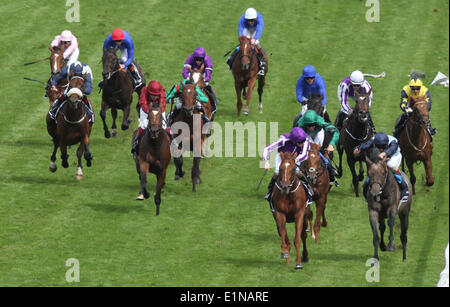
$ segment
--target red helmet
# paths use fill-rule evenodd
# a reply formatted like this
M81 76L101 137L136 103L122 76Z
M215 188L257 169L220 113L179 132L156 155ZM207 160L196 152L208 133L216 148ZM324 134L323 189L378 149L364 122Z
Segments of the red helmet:
M113 30L112 34L112 38L114 41L118 41L123 40L125 35L124 36L124 32L121 29L117 28Z
M147 87L147 89L148 93L152 95L161 95L161 91L162 93L164 90L160 82L155 80L151 80Z

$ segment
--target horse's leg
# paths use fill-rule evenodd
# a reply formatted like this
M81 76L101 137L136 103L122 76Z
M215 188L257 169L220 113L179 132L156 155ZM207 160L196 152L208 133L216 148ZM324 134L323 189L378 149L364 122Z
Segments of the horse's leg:
M161 200L161 192L163 187L165 183L166 171L166 169L162 170L157 176L156 192L154 198L155 203L156 207L156 213L157 217L159 215L159 211Z
M89 148L89 135L85 135L83 139L84 147L85 151L84 152L84 158L86 161L86 165L89 167L91 167L92 163L92 155Z
M413 161L411 160L406 159L405 158L406 162L410 175L410 180L412 188L412 192L414 196L415 194L416 196L415 189L416 178L414 174L414 170Z
M181 154L179 158L173 158L176 169L175 173L175 177L174 180L178 180L183 178L185 173L182 169L183 163L183 158Z
M382 251L386 251L386 246L384 240L384 235L386 228L386 226L385 221L383 217L379 216L379 222L378 220L379 225L380 235L380 250Z
M103 123L104 135L106 138L110 138L111 136L110 132L109 131L108 127L106 123L106 112L108 108L108 107L103 99L102 100L100 115L101 118Z
M379 259L378 254L378 247L380 243L380 239L378 235L378 231L377 227L378 221L378 217L379 215L377 211L369 209L369 216L371 227L373 234L373 238L374 254L373 258L377 259L378 260Z
M62 165L64 168L68 168L69 165L68 162L67 146L65 142L64 141L60 139L60 149L61 153Z
M302 260L304 262L308 262L309 260L309 258L307 248L306 246L307 232L306 230L308 226L308 220L310 225L312 224L312 220L313 216L312 211L307 208L305 212L305 217L302 232L301 236L303 245Z
M321 219L324 215L326 199L327 199L327 195L325 193L320 196L320 198L316 200L316 216L314 225L313 230L313 240L314 238L317 245L319 238L321 223Z
M237 117L240 117L240 115L242 107L241 90L242 90L239 81L236 80L235 83L235 88L237 99Z
M128 105L123 111L123 119L121 127L122 130L127 130L129 127L131 121L127 118L129 118L130 109L130 105Z
M294 246L295 244L297 254L296 255L296 262L295 269L302 269L303 267L301 263L302 259L300 255L300 251L301 239L303 229L304 217L305 210L300 210L295 219L295 227L296 231L295 233Z
M244 115L248 115L249 111L249 106L252 93L256 83L257 78L253 78L249 80L248 84L248 88L246 96L246 106L244 111Z
M426 185L428 186L432 186L434 183L434 178L432 174L432 164L431 157L430 157L422 163L424 163L424 164L426 175Z
M286 217L285 215L281 213L276 211L274 214L278 228L278 231L281 237L281 257L282 259L286 259L286 264L288 267L289 263L290 245L290 244L286 228Z
M347 162L350 169L352 175L352 179L355 195L357 197L359 197L359 181L358 177L356 173L355 166L355 161L353 161L347 154Z
M139 165L140 163L140 193L136 199L137 200L141 200L149 198L150 194L146 189L147 181L147 175L150 166L148 162L140 160Z
M75 175L76 179L80 180L83 178L82 165L82 157L84 150L84 146L83 142L80 142L80 143L77 150L77 161L78 159L77 171Z
M260 76L258 79L258 87L259 103L258 107L260 115L262 112L262 108L263 108L262 104L262 100L263 88L265 84L265 76Z
M112 128L111 126L112 132L112 137L117 137L118 133L117 132L117 127L116 123L117 115L118 115L117 108L111 108L111 113L113 121Z
M337 170L339 178L343 177L342 176L342 163L343 151L344 151L342 146L340 142L340 140L337 145L337 149L339 156L339 163L338 170Z
M56 154L59 146L59 142L55 139L53 139L54 147L53 152L51 156L51 160L50 164L49 169L51 172L55 172L57 170L57 166L55 162L56 160Z
M361 161L359 161L359 172L358 179L359 181L363 181L364 179L364 171L363 162Z
M409 221L409 210L404 209L399 211L399 215L401 227L401 232L400 236L402 245L403 253L403 261L406 260L406 253L407 237L407 233Z
M394 228L395 220L397 213L396 208L397 204L396 203L392 209L392 207L388 209L387 213L388 217L388 225L390 229L389 241L388 245L386 249L388 251L395 251L396 249L394 242Z
M193 192L196 192L196 186L197 184L201 184L200 174L200 170L199 168L201 157L194 157L193 160L193 165L191 173L191 175L193 186Z

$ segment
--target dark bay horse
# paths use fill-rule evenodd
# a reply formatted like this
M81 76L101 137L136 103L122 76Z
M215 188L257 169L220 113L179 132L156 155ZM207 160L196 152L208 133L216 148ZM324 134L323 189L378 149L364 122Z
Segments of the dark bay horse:
M106 138L110 138L111 134L106 124L106 111L111 107L111 114L113 119L113 123L111 128L113 137L117 136L117 128L116 123L117 113L117 109L123 110L123 119L121 127L122 130L127 130L131 121L128 119L133 96L134 88L132 78L126 70L120 68L119 60L116 54L118 47L103 50L103 55L102 59L103 67L102 77L103 75L102 100L100 115L103 122L104 134ZM135 64L141 74L143 84L145 84L145 78L140 68ZM137 90L138 97L139 97L141 88Z
M265 82L265 76L258 75L258 61L256 53L257 52L257 48L251 44L251 39L244 36L239 36L240 48L232 65L232 71L235 82L235 87L237 98L237 115L239 118L242 107L242 101L241 94L246 100L246 106L244 111L244 115L248 115L249 111L249 106L252 93L257 80L258 80L259 109L259 113L262 113L262 99L263 89ZM263 52L266 63L265 72L266 74L268 70L268 61L264 50L262 48L259 52Z
M66 66L66 62L64 59L63 54L66 48L63 44L62 47L54 47L50 46L51 55L50 60L51 76L46 86L46 92L51 106L56 99L64 92L68 85L67 79L62 79L56 87L58 91L53 91L51 83L51 78L60 72Z
M82 167L82 158L83 152L87 167L90 167L92 163L92 156L89 147L89 139L93 123L89 121L89 117L81 97L76 94L71 94L60 108L57 117L57 124L50 117L48 113L46 118L48 134L52 137L54 148L51 158L50 168L51 173L57 171L56 160L56 153L59 146L61 153L62 165L65 169L69 166L68 161L67 146L74 145L80 143L77 150L78 166L76 176L77 180L81 180L83 176ZM70 88L76 88L81 90L84 84L84 76L75 76L71 73L69 84Z
M309 98L305 106L306 106L306 110L303 110L296 115L293 122L293 127L296 127L298 121L302 115L303 111L309 110L313 110L319 115L323 117L324 117L325 113L324 111L324 107L322 103L323 96L319 94L310 94Z
M154 200L156 207L156 215L159 215L159 209L161 201L161 191L165 184L166 171L171 159L170 146L170 142L167 135L163 130L162 125L162 116L161 109L159 104L153 104L149 110L149 120L147 128L142 138L139 150L139 154L134 156L136 167L140 180L140 193L136 199L141 200L150 196L149 192L146 190L147 178L147 174L150 172L156 175L157 179L156 190ZM132 139L136 139L134 134ZM136 134L137 130L133 133Z
M383 251L394 251L396 248L394 242L394 225L397 214L400 219L400 224L401 232L400 236L403 250L403 261L406 257L407 233L409 221L409 216L411 201L411 193L407 202L400 203L401 193L399 186L392 172L387 165L385 159L374 162L366 157L368 168L369 186L367 196L370 222L373 235L374 258L379 260L378 253L378 246ZM388 225L390 229L389 242L387 247L384 242L384 233L386 228L385 221L386 217L388 220ZM402 172L402 178L407 182L409 190L411 190L411 185L406 175ZM377 226L379 226L381 241L378 233Z
M415 195L415 188L416 178L414 174L414 163L420 160L424 164L426 175L426 182L427 186L432 186L434 183L434 178L432 174L432 161L431 159L433 146L432 143L432 139L426 127L429 125L429 115L426 100L420 99L418 100L410 100L410 106L413 110L412 114L410 115L404 128L399 136L399 143L402 154L402 169L404 172L404 162L406 161L410 176L410 179L412 186L413 195Z
M290 242L287 234L286 223L290 223L295 222L295 233L294 244L297 252L295 269L299 269L303 268L301 261L308 262L308 254L306 246L306 237L307 239L306 227L307 223L304 223L306 208L306 192L296 173L297 166L295 160L297 153L293 155L289 152L285 153L280 153L282 161L280 165L279 174L273 192L273 200L274 210L273 215L277 225L277 229L282 241L281 246L281 257L286 260L286 266L289 266ZM300 258L300 237L303 242L303 252Z
M182 170L183 162L182 151L188 150L193 152L194 160L191 172L191 176L193 185L193 192L196 192L196 185L201 184L200 171L199 167L201 158L203 155L203 145L207 135L204 131L204 123L196 106L197 100L196 85L189 81L187 81L183 88L182 94L180 98L182 102L182 107L173 120L172 129L175 139L182 135L181 140L177 141L181 149L178 153L177 157L174 156L174 162L176 167L175 180L181 179L184 175L184 171ZM208 103L202 104L207 117L212 121L211 112L211 103L208 99ZM187 133L181 126L189 128L189 132Z
M329 174L325 163L321 157L321 148L319 144L311 143L311 145L307 160L303 161L301 165L301 169L307 180L314 192L313 200L316 204L316 217L314 225L312 228L311 235L317 244L318 243L320 230L320 226L327 227L327 222L325 216L325 211L327 199L327 195L330 187L329 182ZM323 220L321 224L321 216Z
M355 90L355 95L356 101L354 109L344 124L340 133L340 138L337 147L339 155L339 163L338 172L340 177L342 174L342 158L344 150L345 150L348 165L352 174L352 181L356 197L359 197L359 181L364 180L363 156L355 156L353 153L354 148L369 140L372 136L372 131L369 120L369 98L371 90L366 94L362 94ZM359 162L359 176L356 174L355 167L355 162Z

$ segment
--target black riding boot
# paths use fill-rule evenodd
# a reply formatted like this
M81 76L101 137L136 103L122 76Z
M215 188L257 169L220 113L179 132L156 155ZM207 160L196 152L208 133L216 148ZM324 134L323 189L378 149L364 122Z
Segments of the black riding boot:
M328 163L327 165L327 169L329 173L330 185L334 185L333 184L337 187L339 187L339 184L336 178L336 177L338 174L336 170L335 170L331 164L332 163Z
M265 65L266 65L263 53L260 50L258 54L257 52L257 55L259 63L259 68L258 75L264 76L265 74Z
M277 177L275 174L274 174L268 186L268 190L265 196L265 198L269 203L271 211L273 212L275 211L273 205L272 201L273 189L274 188Z
M142 86L142 79L139 73L137 68L132 64L130 64L130 65L128 68L132 76L134 87L135 90L141 86Z
M432 121L428 121L427 126L427 130L432 138L437 132L437 130L436 129L432 127L431 122Z
M63 97L56 99L53 103L49 111L50 116L54 121L56 118L56 112L60 106L62 101L65 99L61 98Z
M234 59L238 52L237 48L235 48L231 55L228 58L226 63L228 64L229 68L230 71L232 68L232 64L233 66Z
M341 131L344 118L345 118L345 113L341 111L339 111L336 119L335 126L339 131Z
M140 143L143 133L139 134L137 134L133 141L132 146L131 154L137 154L139 153Z
M409 197L409 191L408 186L405 180L402 180L401 185L400 183L401 193L401 202L407 202Z
M173 125L174 119L178 113L179 111L180 110L175 107L175 109L171 112L169 114L167 119L168 125L168 127L171 127Z
M372 130L372 134L375 135L377 133L375 127L375 126L372 120L370 113L368 113L369 120L369 124L370 124Z
M398 139L400 134L406 123L407 119L407 114L405 113L403 113L400 118L394 129L393 134L394 137Z
M217 98L215 94L210 85L208 85L204 88L212 103L212 114L214 114L217 108L218 102Z

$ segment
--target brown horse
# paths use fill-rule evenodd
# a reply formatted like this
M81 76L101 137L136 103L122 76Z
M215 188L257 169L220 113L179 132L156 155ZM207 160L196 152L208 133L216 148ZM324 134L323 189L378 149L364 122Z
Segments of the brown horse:
M354 148L369 140L372 136L372 131L369 120L369 98L371 90L366 94L362 94L355 90L355 98L356 102L353 110L348 119L344 123L340 134L340 138L337 147L339 155L339 166L338 168L339 178L342 174L342 161L343 151L345 150L348 165L351 171L354 190L356 197L359 197L359 181L364 180L363 156L355 156L353 153ZM356 174L355 167L355 162L359 162L359 176Z
M410 174L410 179L412 186L413 195L415 195L415 188L416 178L414 174L414 163L421 160L424 164L426 175L426 182L427 186L432 186L434 183L434 179L432 173L432 161L431 159L433 146L432 143L432 139L426 127L429 125L429 115L426 101L422 99L416 100L411 99L409 103L413 111L409 117L405 126L399 136L399 143L402 154L402 169L404 172L404 162L405 160Z
M140 180L140 193L136 199L141 200L150 196L149 192L146 190L147 178L147 173L150 172L156 175L157 179L156 190L154 200L156 207L156 215L159 215L159 209L161 201L161 191L165 184L166 171L171 159L170 146L169 140L167 135L162 128L162 115L160 105L156 103L151 106L149 110L149 122L140 144L139 154L134 156L136 167ZM133 133L136 134L137 130Z
M257 48L251 44L251 39L244 36L239 36L240 48L232 65L232 71L235 82L235 87L237 98L237 116L240 116L242 105L241 92L246 101L246 106L244 111L244 115L248 115L249 111L249 106L252 93L257 80L258 80L259 107L259 113L262 113L262 99L263 89L265 82L265 76L258 75L258 61L256 52L263 52L266 63L265 72L267 74L268 66L267 56L265 52L261 47L261 51L257 51Z
M110 107L113 120L112 128L112 137L117 137L117 128L116 123L117 113L117 109L123 110L123 119L121 127L122 130L127 130L131 121L128 119L133 96L133 87L134 89L132 78L126 70L120 68L119 60L116 54L118 47L113 48L104 49L102 58L103 68L102 77L103 75L103 86L102 101L100 115L103 122L104 134L106 138L110 138L111 134L106 124L106 112ZM137 66L142 78L143 85L145 83L145 78L139 66ZM141 87L137 91L138 97L140 94Z
M56 160L56 153L59 146L61 153L62 165L65 169L69 166L68 161L67 146L74 145L80 143L77 150L78 166L76 178L81 180L83 176L82 167L82 159L83 152L88 168L92 163L92 156L89 147L89 139L93 123L89 121L89 117L82 100L77 94L71 94L63 104L60 109L56 118L56 122L47 114L46 120L48 133L52 137L54 148L51 158L50 168L51 173L57 171ZM75 76L71 73L69 84L70 88L76 88L81 89L84 84L84 76Z
M367 196L370 222L373 234L374 258L379 260L378 253L378 246L383 251L394 251L396 248L394 242L394 237L393 233L396 216L399 215L401 226L401 232L400 236L402 244L403 254L403 260L406 260L406 255L407 233L409 221L409 216L411 201L411 193L407 202L400 203L401 193L399 186L392 172L388 167L384 159L377 162L373 162L366 157L368 168L369 186ZM388 220L388 225L390 229L389 242L387 247L384 242L384 233L386 228L385 221L386 217ZM406 175L402 172L402 178L407 182L409 190L411 190L411 185ZM381 240L378 234L377 225L379 225Z
M215 113L212 113L212 106L210 98L205 89L206 84L205 84L203 75L204 69L204 65L199 69L189 69L190 73L189 80L200 88L205 96L209 98L209 102L208 104L204 104L203 107L208 114L210 114L211 119L209 120L214 121ZM211 85L211 89L215 92L214 89L213 89Z
M66 48L63 44L62 47L54 47L50 46L49 48L51 52L50 60L51 76L52 77L59 73L65 67L67 62L64 59L63 54ZM51 106L56 99L64 92L68 85L67 79L62 79L56 87L58 91L53 91L51 83L51 77L48 81L46 88L46 93L49 100Z
M285 153L280 153L282 161L280 165L279 173L273 193L273 200L274 210L273 215L277 225L278 232L282 240L281 247L281 257L286 259L286 265L289 266L290 242L287 234L286 223L290 223L295 222L295 226L296 234L294 240L294 244L297 252L295 269L299 269L303 268L301 261L308 262L308 254L306 246L306 237L307 239L306 227L307 223L304 223L306 207L306 192L296 173L297 166L295 160L297 153L293 155L289 152ZM302 257L300 257L300 237L303 242L303 250Z
M322 223L323 228L327 226L327 222L325 216L325 211L327 199L327 195L330 187L329 182L329 174L325 163L321 157L321 148L319 144L311 143L307 159L301 165L301 169L307 180L314 192L313 200L316 204L316 219L311 234L312 238L318 243L321 223L321 216L323 220Z
M196 106L197 100L196 85L189 81L187 81L184 85L182 93L180 98L182 102L182 108L173 119L172 130L176 139L180 136L181 140L178 140L178 144L181 149L178 153L176 158L174 155L174 162L176 167L175 180L183 179L184 173L182 169L183 161L182 153L185 149L193 152L194 160L191 172L191 176L193 185L193 192L196 192L196 185L201 184L199 164L203 153L203 145L208 132L204 132L204 123L199 112L200 112ZM207 117L211 120L214 118L211 115L211 103L208 99L208 102L203 104L204 109ZM188 133L183 129L183 126L190 129Z

